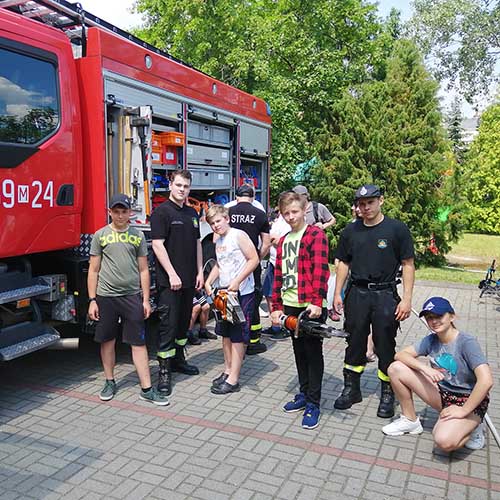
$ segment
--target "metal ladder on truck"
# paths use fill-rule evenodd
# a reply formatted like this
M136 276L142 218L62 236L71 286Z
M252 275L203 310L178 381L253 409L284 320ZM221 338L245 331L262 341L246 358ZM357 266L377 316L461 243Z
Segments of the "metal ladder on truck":
M22 259L23 268L16 267L9 269L7 263L0 263L0 361L8 361L49 346L59 341L60 335L52 326L42 323L42 315L37 302L31 299L37 297L46 296L52 292L52 286L41 277L35 278L31 277L31 265L27 259Z

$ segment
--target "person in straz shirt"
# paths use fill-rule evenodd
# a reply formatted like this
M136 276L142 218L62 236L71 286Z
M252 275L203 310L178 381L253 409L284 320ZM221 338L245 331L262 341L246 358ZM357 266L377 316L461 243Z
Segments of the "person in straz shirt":
M171 372L178 372L189 375L199 375L198 368L187 363L184 351L187 340L187 332L191 317L194 293L203 287L202 250L200 239L198 212L185 204L190 191L192 176L188 170L177 170L172 173L169 199L154 210L151 219L151 230L152 244L156 259L156 275L160 324L158 334L159 345L157 355L160 367L158 385L158 390L168 395L172 390Z
M227 321L218 321L216 325L216 333L223 337L223 348L225 367L220 376L213 380L211 390L213 394L226 394L240 391L239 381L240 373L247 346L250 340L250 326L254 303L254 289L253 272L260 260L254 245L246 233L229 225L229 214L227 208L220 205L213 205L207 212L206 219L214 232L219 236L216 241L215 246L217 262L207 278L205 285L206 293L211 297L213 292L212 285L217 278L219 287L237 295L241 308L246 320L241 323L231 323Z
M493 384L491 370L475 337L457 329L454 323L455 312L449 301L442 297L432 297L424 302L420 315L425 318L431 333L421 340L397 353L388 370L393 388L401 406L401 417L382 428L383 433L390 436L397 436L405 434L419 434L423 431L420 420L416 414L413 399L413 393L440 413L433 430L433 437L436 445L448 453L464 446L470 449L480 449L484 447L485 437L482 421L487 411L489 400L489 392ZM427 355L430 365L416 358Z
M236 190L236 197L237 204L229 207L230 226L242 230L249 236L261 260L267 256L270 248L270 227L266 213L253 205L254 195L254 188L248 184L244 184ZM267 349L266 345L260 341L262 329L259 308L263 296L261 279L262 273L260 261L253 273L254 281L254 309L252 317L250 342L247 348L246 355L253 355L265 352Z
M297 316L306 310L309 318L324 322L327 316L326 299L329 274L328 255L328 242L325 234L320 228L306 224L305 215L307 200L300 195L292 192L286 192L279 197L279 209L285 220L291 226L291 231L281 238L277 250L271 317L273 324L279 324L282 314ZM304 410L302 421L302 428L313 429L318 426L320 417L321 388L324 369L323 349L323 339L318 336L299 335L298 338L291 337L299 381L300 391L293 399L282 407L285 412L296 412Z
M344 328L349 334L344 361L344 389L333 405L337 409L344 410L361 401L360 378L366 366L367 340L371 330L378 359L378 377L381 382L381 394L377 417L388 418L394 416L394 396L387 371L394 358L397 332L400 321L407 319L411 312L411 302L415 275L413 242L408 227L403 223L385 216L381 211L384 199L379 188L371 183L360 187L355 194L355 202L358 206L361 218L346 226L341 234L336 254L338 261L336 283L334 295L334 307L337 312L344 310L345 317ZM404 294L401 300L398 294L396 276L401 265ZM342 290L350 272L350 276L343 301Z
M121 321L123 341L131 345L132 355L142 389L139 398L157 405L169 405L167 398L152 388L147 348L145 342L145 332L144 319L148 318L151 312L149 299L150 287L150 279L147 258L147 244L143 232L129 226L131 202L125 194L117 194L111 198L109 206L110 224L102 228L95 233L91 244L88 276L89 318L97 322L95 340L101 344L100 350L106 381L100 395L100 400L107 401L113 398L117 390L114 376L116 339L119 334Z

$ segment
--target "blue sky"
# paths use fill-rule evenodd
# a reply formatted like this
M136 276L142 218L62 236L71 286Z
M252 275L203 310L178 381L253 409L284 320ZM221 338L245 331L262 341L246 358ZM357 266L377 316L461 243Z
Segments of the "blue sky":
M125 30L141 24L141 16L130 12L135 0L81 0L84 9ZM403 21L409 19L412 12L411 0L380 0L377 2L373 0L373 3L378 3L380 13L381 17L386 17L393 7L401 11ZM442 103L446 108L452 100L453 94L441 89L440 94L443 99ZM466 116L473 116L472 110L469 105L464 105L463 111Z
M135 0L81 0L82 6L86 10L123 29L128 29L133 26L141 23L141 16L129 13ZM381 0L378 2L380 14L384 17L388 15L392 7L394 7L401 11L403 19L408 19L411 14L410 0Z

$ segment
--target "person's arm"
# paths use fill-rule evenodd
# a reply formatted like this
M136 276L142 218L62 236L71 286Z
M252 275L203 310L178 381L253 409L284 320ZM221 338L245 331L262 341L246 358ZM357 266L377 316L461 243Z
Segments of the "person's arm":
M402 321L406 319L410 316L413 290L415 278L415 273L414 258L402 260L402 270L403 292L403 298L396 307L395 316L397 321Z
M164 239L153 239L152 243L152 247L156 257L158 261L163 268L166 272L169 278L171 290L179 290L182 286L182 282L180 278L176 272L172 264L167 251L164 245Z
M260 260L264 259L267 255L269 252L271 245L271 238L269 233L262 232L261 234L260 232L261 244L260 250L259 252L259 256Z
M335 217L332 216L332 219L331 219L327 222L322 223L320 227L321 227L321 229L325 230L334 225L335 225L336 221Z
M97 293L98 275L100 270L101 264L101 255L91 255L90 257L87 281L88 295L89 299L95 299ZM99 319L99 310L96 300L89 301L88 311L88 315L91 320L98 321Z
M198 272L197 272L195 288L199 290L203 287L204 283L203 266L203 258L202 247L200 239L197 239L197 266Z
M146 319L150 316L151 312L150 295L150 277L147 256L139 256L137 259L139 272L140 276L140 283L142 292L143 300L143 304L144 318Z
M337 313L341 313L343 309L343 302L341 294L345 283L349 274L349 264L341 260L337 260L336 275L336 280L333 305L334 309Z
M314 225L318 227L325 231L328 228L332 226L336 223L336 219L331 213L325 205L319 203L318 205L319 219L321 220Z
M274 279L272 296L271 305L272 312L271 313L271 319L272 323L276 325L279 324L279 318L283 313L283 309L282 296L281 296L283 280L282 269L282 247L285 237L282 237L277 247L277 251L275 267L274 272Z
M237 292L241 283L255 270L259 263L259 258L254 246L254 245L246 233L241 232L238 237L238 243L241 251L246 259L246 263L239 275L233 279L231 281L228 287L228 291Z
M323 231L319 231L312 229L310 235L311 240L309 246L310 261L312 266L312 294L307 299L310 304L307 308L310 318L317 318L321 316L323 301L327 297L328 280L330 273L328 263L328 241L326 236ZM303 238L308 234L307 230Z
M478 366L474 369L474 373L476 376L476 383L469 397L463 407L452 405L442 410L440 414L440 419L445 420L455 418L465 418L470 415L473 411L483 400L487 395L493 385L493 380L491 370L488 364L485 363Z
M214 282L219 276L219 268L217 263L216 263L209 274L205 282L205 290L208 296L211 296L213 292L212 285Z
M436 384L445 378L445 374L441 371L433 368L426 363L418 359L418 354L413 346L409 346L396 353L394 359L401 362L410 368L420 373L428 378L432 383Z

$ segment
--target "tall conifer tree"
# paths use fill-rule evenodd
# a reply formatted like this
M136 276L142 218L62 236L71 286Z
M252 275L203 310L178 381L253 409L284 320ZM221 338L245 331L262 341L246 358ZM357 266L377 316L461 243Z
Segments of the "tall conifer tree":
M330 205L339 216L339 229L348 222L354 189L362 183L371 182L379 184L386 193L385 213L409 224L420 256L432 261L436 257L431 251L430 240L434 239L441 256L448 250L450 240L458 234L458 220L447 188L448 178L453 169L454 162L444 130L437 97L438 86L425 69L421 56L415 46L407 40L399 40L396 44L387 66L387 74L384 81L364 84L351 89L332 108L329 123L319 138L318 148L323 162L317 171L314 195Z

